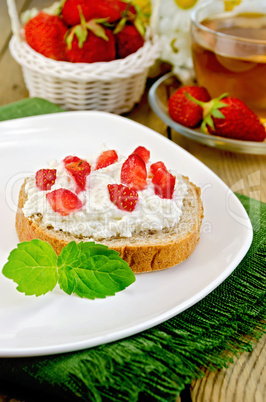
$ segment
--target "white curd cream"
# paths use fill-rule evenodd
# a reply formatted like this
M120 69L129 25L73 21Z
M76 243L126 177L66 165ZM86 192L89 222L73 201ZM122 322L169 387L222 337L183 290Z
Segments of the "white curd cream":
M54 162L50 163L49 168L57 169L57 177L55 183L49 191L41 191L36 187L35 180L35 175L31 176L26 183L25 189L27 196L27 200L24 206L23 211L25 216L30 218L37 214L42 214L42 226L53 229L57 231L61 230L74 236L91 238L95 240L107 239L113 237L130 237L143 231L160 231L164 228L170 228L176 225L179 221L182 214L183 199L187 192L187 186L181 175L173 171L170 172L176 177L175 189L172 199L163 199L154 194L154 188L150 178L147 181L149 186L144 190L138 192L138 200L134 211L130 212L126 212L119 209L110 200L107 184L121 184L120 173L122 165L126 158L119 156L118 162L100 170L94 170L94 164L91 159L87 159L93 168L87 179L85 191L79 193L78 196L83 204L83 208L63 217L60 213L55 213L46 198L46 193L56 189L65 188L75 193L76 184L74 180L64 167L64 162ZM149 163L146 168L149 170Z

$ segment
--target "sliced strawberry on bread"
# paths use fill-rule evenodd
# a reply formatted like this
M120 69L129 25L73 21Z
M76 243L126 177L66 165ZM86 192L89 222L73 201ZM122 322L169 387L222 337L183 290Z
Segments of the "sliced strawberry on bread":
M135 208L138 198L138 193L132 188L130 188L121 184L109 184L108 186L109 196L110 194L110 199L117 207L118 208L123 211L132 212Z
M121 182L129 187L131 187L138 191L143 190L147 187L147 175L146 164L140 156L136 154L131 154L123 164L121 170Z
M82 208L82 204L81 200L77 197L77 195L72 192L71 191L64 188L61 188L46 194L46 197L49 203L54 211L59 213L63 216L66 216L73 212Z
M104 168L118 161L118 156L115 150L108 150L103 152L102 152L97 159L95 169L96 170Z
M158 170L158 169L162 169L166 171L167 171L167 169L165 165L162 161L160 161L153 163L150 167L150 173L153 177L155 175Z
M155 194L162 198L168 199L172 199L175 186L176 178L175 176L174 176L166 170L159 168L152 179L152 183L154 184L154 188Z
M82 159L76 156L68 155L70 156L65 157L63 161L64 164L66 165L73 162L78 162Z
M140 156L146 164L149 161L150 157L150 151L148 150L143 146L140 146L138 147L134 150L132 154L136 154Z
M85 190L87 176L89 175L91 171L91 167L89 163L87 161L79 159L79 161L70 163L65 165L65 169L71 174L75 181L77 186L76 188L76 192L78 193Z
M53 185L55 184L56 176L56 169L41 169L36 173L35 177L36 187L40 190L45 191L50 190Z

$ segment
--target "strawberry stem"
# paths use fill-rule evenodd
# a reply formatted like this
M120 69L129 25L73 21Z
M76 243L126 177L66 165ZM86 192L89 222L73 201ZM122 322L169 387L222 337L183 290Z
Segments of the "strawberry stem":
M213 119L213 117L218 118L225 118L224 114L218 109L220 109L224 107L228 107L229 105L223 102L220 100L228 96L227 92L223 94L217 98L215 98L207 102L200 101L196 99L187 92L185 92L185 95L193 102L202 107L203 111L203 121L201 125L201 130L205 133L207 130L207 126L210 126L213 130L215 129Z
M126 24L127 20L126 16L125 18L124 16L119 22L116 27L114 31L113 32L115 35L122 31L124 28Z
M85 41L86 41L88 34L85 17L84 16L80 5L78 5L79 15L80 13L80 19L81 23L71 28L67 34L66 41L68 49L71 49L74 38L74 36L76 36L78 40L78 44L79 48L82 48Z
M127 22L128 21L132 21L134 25L137 30L144 39L145 33L145 27L141 19L141 15L140 8L137 4L133 4L136 11L136 15L130 11L130 7L132 6L132 2L130 1L122 0L123 2L127 4L126 9L121 13L121 17L122 17L118 23L114 31L114 34L117 34L123 30Z
M105 32L105 30L100 24L108 21L108 18L104 18L100 19L92 19L86 23L86 25L87 29L91 30L95 35L105 40L105 41L109 41L109 39Z

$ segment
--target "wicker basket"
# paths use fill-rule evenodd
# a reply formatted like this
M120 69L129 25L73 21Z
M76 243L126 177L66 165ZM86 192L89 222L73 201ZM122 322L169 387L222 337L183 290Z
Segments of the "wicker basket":
M144 46L135 53L123 59L89 64L85 63L79 63L61 62L49 59L36 52L21 38L19 21L13 0L8 0L9 11L14 35L10 42L10 51L15 60L21 65L26 85L31 97L41 97L57 104L69 110L98 110L120 114L130 111L140 99L145 89L146 82L149 69L160 56L160 45L159 38L152 33L152 29L147 32Z

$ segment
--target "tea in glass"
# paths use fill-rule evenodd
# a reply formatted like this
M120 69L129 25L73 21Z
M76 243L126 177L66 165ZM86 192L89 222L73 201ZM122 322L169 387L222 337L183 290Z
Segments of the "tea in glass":
M225 11L224 0L202 4L194 13L192 17L192 52L195 71L198 84L207 88L213 98L225 93L241 99L262 119L266 119L266 1L253 2L252 7L247 5L240 8L234 8L230 11Z

